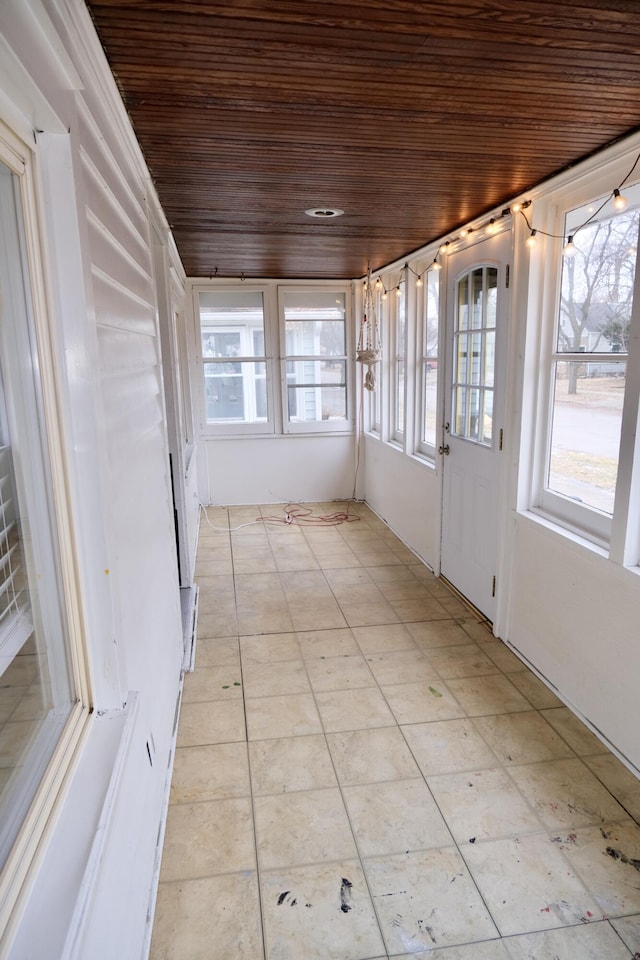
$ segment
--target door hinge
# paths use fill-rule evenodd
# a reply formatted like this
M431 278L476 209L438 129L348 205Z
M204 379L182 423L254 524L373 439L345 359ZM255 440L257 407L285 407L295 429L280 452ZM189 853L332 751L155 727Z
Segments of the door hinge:
M495 597L496 593L496 577L494 574L492 581L492 597Z
M503 451L503 428L500 428L499 435L499 451Z
M510 285L510 266L508 263L506 266L505 283L505 287L508 289Z

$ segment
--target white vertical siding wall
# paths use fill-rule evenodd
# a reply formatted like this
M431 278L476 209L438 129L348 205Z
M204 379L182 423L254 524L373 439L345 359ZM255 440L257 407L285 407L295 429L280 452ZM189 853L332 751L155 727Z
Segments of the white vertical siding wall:
M84 3L78 0L11 0L0 14L4 48L14 50L45 108L42 157L35 151L36 169L41 168L42 201L48 212L43 245L58 303L52 319L61 365L64 414L68 421L69 459L89 634L88 653L95 688L94 721L49 839L48 848L13 933L9 957L140 958L144 953L172 750L183 657L183 642L155 284L151 244L150 213L161 223L162 214ZM47 152L67 156L67 228L63 234L53 192L57 188L45 147L54 132L64 145ZM55 39L47 56L33 57L41 42L39 21ZM197 527L197 503L192 490L188 527L193 554ZM33 121L22 102L16 108L27 130ZM49 63L63 63L67 72L52 68Z

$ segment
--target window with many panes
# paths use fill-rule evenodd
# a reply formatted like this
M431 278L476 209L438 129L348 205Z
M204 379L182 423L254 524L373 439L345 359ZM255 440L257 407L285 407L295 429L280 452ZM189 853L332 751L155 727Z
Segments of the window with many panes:
M549 512L602 541L609 540L618 487L624 402L627 385L627 369L633 329L637 329L638 319L634 296L640 216L640 186L625 189L630 205L619 213L606 198L572 210L565 217L565 232L573 238L573 255L562 257L556 324L551 360L550 425L544 469L542 504Z
M251 425L256 428L263 427L269 422L265 328L264 292L259 289L234 290L217 289L199 292L199 309L204 388L205 423L211 425L237 427L241 425Z
M352 428L348 336L350 305L349 287L302 285L285 287L202 287L196 293L203 376L203 426L208 433L313 432L341 432ZM278 358L280 363L281 396L272 393L273 365Z

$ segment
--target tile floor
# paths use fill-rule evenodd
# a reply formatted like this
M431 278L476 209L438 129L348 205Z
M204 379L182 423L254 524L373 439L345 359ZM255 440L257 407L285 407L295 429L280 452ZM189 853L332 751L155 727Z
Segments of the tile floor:
M442 960L640 960L640 784L522 663L361 503L348 508L361 519L335 526L251 523L257 517L284 516L279 507L210 508L201 525L197 567L200 596L195 672L186 675L151 952L152 960L373 960L416 957ZM345 505L315 504L314 516L327 516Z

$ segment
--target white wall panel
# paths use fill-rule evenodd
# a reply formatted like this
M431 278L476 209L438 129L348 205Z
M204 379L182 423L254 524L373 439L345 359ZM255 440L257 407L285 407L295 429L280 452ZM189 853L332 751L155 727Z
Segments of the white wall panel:
M517 520L512 562L513 566L507 634L509 640L560 693L563 699L596 728L636 769L640 770L640 740L637 721L638 681L640 674L640 637L638 612L640 608L640 577L637 572L617 567L593 551L522 515Z
M440 500L439 481L433 469L414 458L407 457L399 450L388 444L384 444L371 437L365 437L363 441L365 451L364 464L364 496L368 504L384 519L403 541L411 549L433 569L439 566Z
M203 461L200 485L202 503L231 504L248 504L347 499L352 496L355 470L355 439L351 436L315 436L311 437L291 436L265 438L201 441L199 455Z

